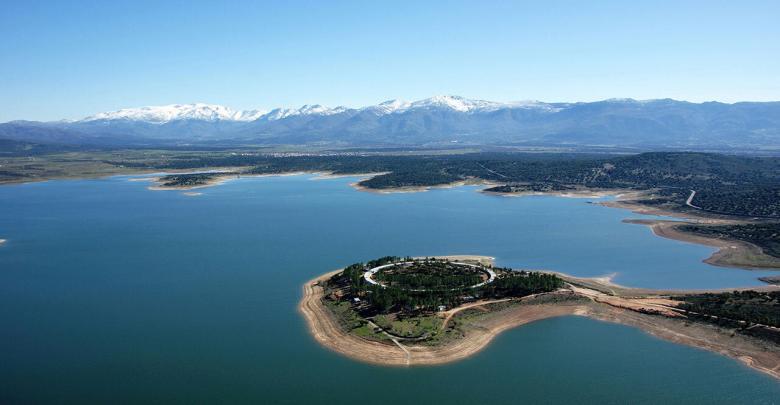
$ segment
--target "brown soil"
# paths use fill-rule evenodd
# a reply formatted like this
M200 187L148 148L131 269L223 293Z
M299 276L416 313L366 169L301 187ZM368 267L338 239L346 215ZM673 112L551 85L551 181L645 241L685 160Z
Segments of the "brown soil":
M468 321L463 337L437 346L429 346L395 340L385 343L361 338L345 331L322 301L324 289L317 284L330 278L336 271L324 275L306 283L299 307L315 340L327 348L359 361L390 366L433 365L448 363L466 358L482 350L501 332L535 321L558 316L575 315L637 327L657 337L674 342L702 348L734 358L753 368L780 379L780 347L773 343L737 334L733 330L702 323L688 321L672 308L678 303L663 296L650 296L647 291L637 291L633 297L615 296L579 285L567 289L522 300L470 303L469 308L490 309ZM465 314L465 306L442 313L447 322ZM602 286L602 289L611 289L616 286ZM617 286L623 292L632 290Z
M703 262L716 266L749 269L769 269L780 268L780 259L764 253L760 247L744 241L715 238L711 238L681 231L677 227L681 222L657 220L625 220L626 223L640 224L649 226L655 235L684 242L699 244L718 248L719 249Z

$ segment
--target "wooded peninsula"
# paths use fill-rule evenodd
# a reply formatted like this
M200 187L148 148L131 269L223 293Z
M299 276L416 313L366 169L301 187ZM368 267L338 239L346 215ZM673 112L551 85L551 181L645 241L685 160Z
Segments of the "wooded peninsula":
M356 263L306 282L300 308L316 341L328 348L355 359L376 364L401 366L441 364L465 358L484 348L498 334L507 329L550 317L576 315L638 327L661 338L718 352L736 359L780 379L780 320L777 309L780 304L780 292L772 289L756 291L702 292L667 291L626 288L595 279L577 278L555 273L493 267L491 258L479 256L452 256L419 258L387 256L364 263Z

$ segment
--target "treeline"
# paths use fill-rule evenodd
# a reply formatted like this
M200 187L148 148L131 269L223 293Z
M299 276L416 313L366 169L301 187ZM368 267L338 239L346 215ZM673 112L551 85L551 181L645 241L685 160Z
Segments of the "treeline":
M555 183L532 183L530 184L509 184L487 188L485 191L500 193L511 193L534 192L543 192L566 191L575 189L575 187L567 185Z
M223 176L230 173L194 173L192 174L183 174L167 175L160 178L161 186L166 187L180 187L185 186L187 187L203 185L220 176Z
M367 301L368 307L366 312L370 314L385 314L393 312L403 312L407 313L435 311L440 306L454 307L460 305L463 301L463 291L410 291L392 287L388 287L384 288L377 285L365 285L359 288L360 293Z
M705 188L698 190L693 204L713 213L728 214L736 213L743 216L780 218L780 186L771 185L763 186L754 186L746 185L741 188L731 189L727 187Z
M522 297L532 294L553 291L563 286L562 280L555 275L532 272L517 272L506 269L496 281L481 287L451 290L411 291L399 288L389 287L384 288L376 285L364 285L358 286L358 291L363 291L370 307L369 312L377 313L435 311L440 305L448 308L457 307L465 302L480 299L515 297Z
M450 288L458 288L452 286L468 286L480 283L483 279L477 274L457 274L449 275L435 274L431 275L423 274L395 274L382 276L381 274L376 279L386 285L412 289L427 289L438 290Z
M415 289L438 290L468 287L482 282L482 274L473 268L455 265L445 260L428 259L414 261L413 265L406 267L397 267L375 274L374 279L387 286L395 286L406 289Z
M342 154L281 156L257 153L212 153L171 155L159 161L131 162L109 162L116 165L162 169L192 169L212 167L250 167L242 172L260 174L300 171L327 171L339 174L372 173L383 172L387 173L360 182L365 187L379 189L415 186L433 186L469 179L481 179L503 184L493 191L544 191L565 190L574 187L599 188L626 188L642 190L658 189L659 201L683 207L691 189L697 191L694 204L708 211L731 215L780 217L780 158L768 158L737 156L703 153L657 152L626 156L510 153L478 153L458 155L348 155Z
M687 311L691 311L708 316L711 322L729 324L732 320L745 322L744 326L749 326L753 324L760 324L775 327L780 327L780 291L765 292L749 291L736 291L724 293L711 293L678 297L676 298L685 302L679 307Z
M347 266L342 272L338 273L331 278L330 283L335 285L355 287L358 287L364 284L363 275L367 270L373 268L386 264L401 261L401 258L396 256L386 256L369 261L365 263L357 263ZM403 261L408 261L413 259L406 257Z
M481 293L485 296L494 298L513 297L518 297L557 290L563 286L563 280L553 274L521 271L517 272L510 269L503 269L501 272L502 276L493 282L484 286Z

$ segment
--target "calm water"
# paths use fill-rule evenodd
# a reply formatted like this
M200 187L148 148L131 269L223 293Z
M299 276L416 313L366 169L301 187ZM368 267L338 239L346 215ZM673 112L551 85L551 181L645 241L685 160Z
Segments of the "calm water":
M405 369L383 368L357 363L324 350L311 339L295 309L303 282L323 272L347 264L384 255L482 254L495 256L499 265L552 269L583 276L615 275L615 282L633 286L669 288L704 288L758 285L756 273L712 267L699 262L713 250L654 237L646 227L620 223L630 212L587 204L587 200L545 197L511 198L484 196L467 187L422 193L381 195L356 192L347 185L352 179L318 180L300 176L244 179L202 191L203 195L189 198L178 192L147 192L147 184L120 177L101 180L52 182L0 187L0 238L10 239L0 253L0 402L87 402L196 401L393 403L416 402L484 403L553 402L616 403L669 402L772 403L780 397L780 383L719 355L662 341L630 328L572 317L547 320L504 333L484 353L448 366Z

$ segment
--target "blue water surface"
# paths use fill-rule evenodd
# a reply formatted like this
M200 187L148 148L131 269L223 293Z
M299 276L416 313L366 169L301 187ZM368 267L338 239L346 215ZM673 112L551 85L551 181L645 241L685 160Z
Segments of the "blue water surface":
M433 190L425 193L387 194L359 192L348 186L352 178L316 180L311 176L246 178L198 191L203 195L189 196L177 191L148 191L147 184L122 176L96 180L55 181L0 187L0 238L9 239L0 251L0 402L100 402L407 403L520 403L524 402L639 403L775 403L780 396L779 383L734 361L715 354L662 341L631 328L574 317L550 319L504 333L484 351L464 361L440 367L386 368L358 363L325 350L312 340L296 310L302 283L326 271L383 255L481 254L495 257L498 265L556 270L579 276L614 276L614 283L647 288L726 288L761 284L755 279L764 273L714 267L701 262L714 249L655 237L647 227L620 222L636 214L588 203L594 200L547 197L508 198L477 193L474 187Z

